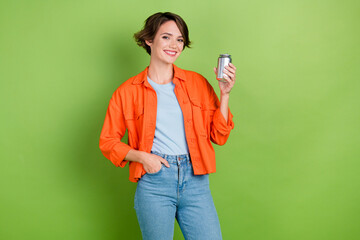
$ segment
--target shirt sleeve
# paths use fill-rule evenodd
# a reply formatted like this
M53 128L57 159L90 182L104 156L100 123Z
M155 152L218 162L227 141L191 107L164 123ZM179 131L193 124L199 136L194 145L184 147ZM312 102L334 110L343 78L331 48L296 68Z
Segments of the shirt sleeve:
M210 108L215 109L214 113L212 116L210 127L210 138L213 143L220 145L224 145L226 142L229 136L231 131L234 127L233 116L228 106L228 119L227 123L223 115L220 110L220 102L212 86L207 81L209 96L209 100Z
M128 145L122 142L121 141L125 133L126 129L125 120L122 108L121 99L120 95L115 92L109 102L109 103L100 137L99 145L100 149L104 156L112 162L115 166L120 167L124 167L128 161L124 160L124 159L127 154L132 148Z
M212 121L211 126L211 131L210 136L212 141L217 144L220 145L224 145L226 142L229 136L231 131L234 127L234 123L232 119L233 117L232 113L231 113L229 107L228 110L228 121L227 123L223 115L220 110L219 106L215 111Z

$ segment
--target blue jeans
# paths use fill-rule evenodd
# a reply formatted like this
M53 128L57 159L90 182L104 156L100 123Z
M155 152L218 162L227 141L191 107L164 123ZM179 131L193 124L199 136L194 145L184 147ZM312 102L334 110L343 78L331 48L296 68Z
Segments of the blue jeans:
M134 206L142 234L144 240L173 240L175 219L176 218L183 234L186 240L218 240L222 239L220 225L217 213L214 205L209 186L209 175L194 175L190 158L188 154L182 155L167 155L155 152L151 153L161 156L169 162L170 168L162 164L160 171L153 173L147 173L138 181L134 201Z

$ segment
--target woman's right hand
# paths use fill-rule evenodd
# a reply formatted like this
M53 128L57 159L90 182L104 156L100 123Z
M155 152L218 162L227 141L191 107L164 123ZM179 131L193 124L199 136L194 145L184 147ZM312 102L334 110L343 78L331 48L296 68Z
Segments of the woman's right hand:
M170 167L169 163L163 158L157 155L149 153L142 151L131 149L128 153L125 158L125 160L138 162L142 164L143 164L144 170L148 173L155 173L161 170L161 166L163 163L166 167Z
M147 173L155 173L161 170L162 164L169 168L170 166L168 162L163 158L157 155L145 152L144 153L144 157L142 162L144 169Z

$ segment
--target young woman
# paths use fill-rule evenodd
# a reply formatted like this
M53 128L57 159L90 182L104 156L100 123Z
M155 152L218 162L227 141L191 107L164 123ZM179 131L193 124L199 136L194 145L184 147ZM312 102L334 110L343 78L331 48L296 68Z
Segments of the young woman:
M199 240L222 239L219 221L209 187L208 174L215 172L215 154L211 142L221 145L225 144L234 125L228 105L230 91L234 85L236 68L232 63L224 70L226 82L219 82L220 94L220 101L208 81L200 74L178 68L174 63L184 49L190 46L187 25L181 17L172 13L166 12L155 14L146 19L144 28L134 36L139 46L143 47L150 56L150 64L142 72L123 83L113 94L110 100L100 138L100 148L103 154L117 166L123 167L129 162L130 181L137 182L134 204L143 239L152 240L173 239L174 223L176 217L185 239ZM128 129L128 145L120 141Z

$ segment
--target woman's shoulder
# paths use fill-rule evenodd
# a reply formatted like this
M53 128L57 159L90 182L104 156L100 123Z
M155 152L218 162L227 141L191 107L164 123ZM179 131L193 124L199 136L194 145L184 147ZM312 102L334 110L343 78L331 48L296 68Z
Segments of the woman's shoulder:
M201 74L198 72L190 70L183 70L186 76L186 84L189 95L192 99L199 99L201 103L202 102L204 103L209 101L209 96L213 96L214 92L214 90L212 86L208 80Z
M139 87L140 83L142 83L146 77L147 75L146 69L139 73L129 78L122 83L118 87L116 90L116 92L120 92L124 94L127 92L136 91Z
M207 79L201 74L198 72L191 70L180 69L185 73L186 79L188 79L190 84L199 85L207 85L208 83Z
M202 92L203 94L214 91L213 90L213 88L209 81L201 74L197 72L193 71L189 71L187 70L189 81L186 82L191 86L192 89L197 89L197 92Z

